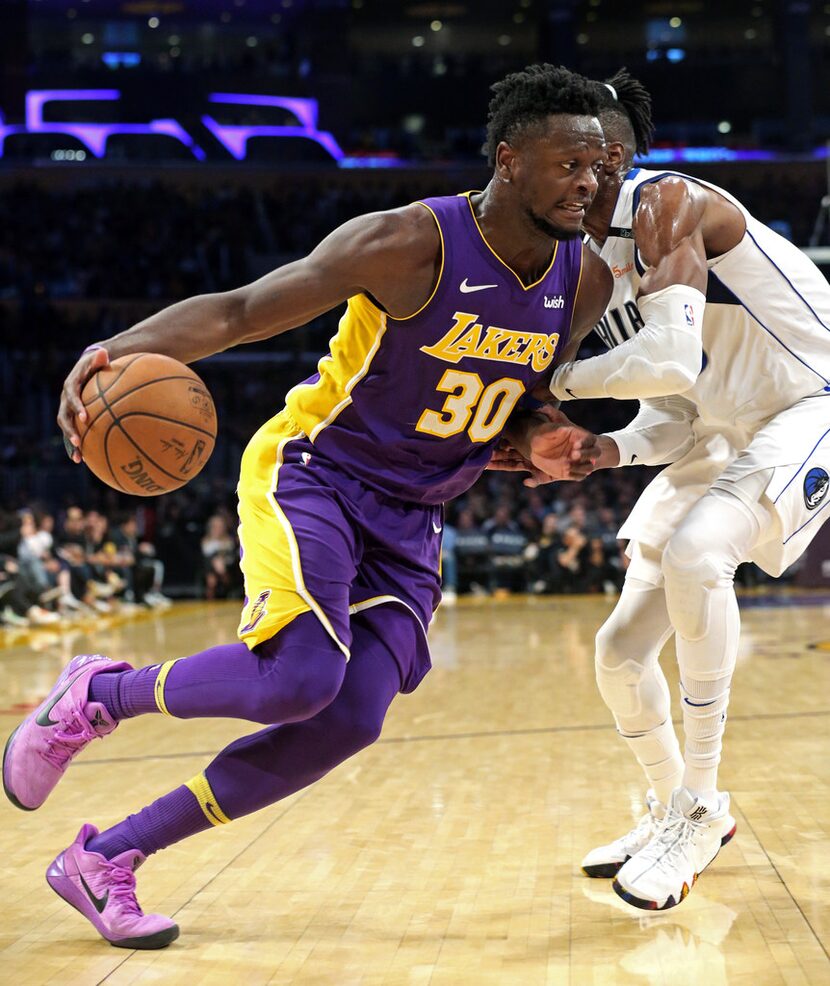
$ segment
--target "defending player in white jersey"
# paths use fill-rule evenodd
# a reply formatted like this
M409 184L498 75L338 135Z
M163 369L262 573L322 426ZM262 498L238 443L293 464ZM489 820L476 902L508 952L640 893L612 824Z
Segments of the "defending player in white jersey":
M596 329L611 350L595 358L561 364L554 372L550 390L560 400L604 397L641 399L640 412L626 429L600 437L601 455L596 467L671 463L648 485L619 534L629 540L630 565L618 605L597 636L596 671L600 692L648 779L647 813L633 831L587 854L582 867L589 876L614 876L614 890L632 905L658 910L677 905L735 830L727 793L717 791L717 772L741 624L732 580L738 564L750 559L777 577L803 552L830 512L830 287L818 270L798 249L752 217L743 206L723 190L688 176L632 168L634 153L646 153L653 130L648 92L623 70L608 82L601 120L610 150L605 172L584 224L591 245L614 273L614 292L606 315ZM670 694L657 657L673 631L676 636L686 756L682 756L670 717ZM544 428L515 436L518 447L544 469Z

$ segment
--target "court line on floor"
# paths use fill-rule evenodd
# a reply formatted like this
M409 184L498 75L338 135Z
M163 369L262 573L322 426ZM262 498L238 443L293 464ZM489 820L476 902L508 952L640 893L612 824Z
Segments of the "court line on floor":
M509 730L500 730L422 735L411 735L396 737L380 738L374 745L387 745L429 741L441 741L518 736L549 735L560 733L590 731L616 731L616 727L612 724L568 725ZM76 767L95 765L214 756L217 749L201 750L94 759L86 759L75 764ZM729 723L823 717L830 717L830 710L817 710L785 713L749 714L729 716ZM674 720L675 725L682 726L682 720Z
M747 813L737 801L732 796L731 805L739 810L750 832L760 847L773 871L788 894L826 957L830 960L830 953L815 929L798 901L767 851L765 846L754 829Z
M201 886L193 892L190 897L171 912L170 917L174 918L195 899L198 895L202 893L260 839L268 833L289 812L313 790L313 786L310 786L287 804L284 808L262 831L257 834ZM101 986L133 957L137 954L146 956L146 951L138 950L132 950L100 980L95 985Z

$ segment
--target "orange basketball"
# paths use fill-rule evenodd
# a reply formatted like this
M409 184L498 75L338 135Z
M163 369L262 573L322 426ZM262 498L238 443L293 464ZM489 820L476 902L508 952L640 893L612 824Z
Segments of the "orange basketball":
M117 358L107 367L95 373L85 385L81 395L88 414L87 423L77 421L81 442L80 449L84 462L99 479L121 492L141 496L156 496L179 488L197 476L213 452L217 428L216 412L212 398L201 379L187 366L172 358L152 353L140 353Z

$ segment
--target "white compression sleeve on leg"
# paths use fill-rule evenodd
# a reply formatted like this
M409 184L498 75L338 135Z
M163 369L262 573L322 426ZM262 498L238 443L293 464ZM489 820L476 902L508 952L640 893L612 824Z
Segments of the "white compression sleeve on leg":
M658 662L660 652L671 631L662 587L627 575L618 604L597 635L595 664L598 687L602 697L614 716L618 731L640 764L651 787L662 804L668 804L673 788L679 785L683 770L683 762L670 714L670 695L668 685Z
M664 396L681 393L692 386L700 373L702 361L702 324L706 296L689 285L676 284L638 299L637 303L645 324L635 336L606 353L589 359L562 364L554 369L550 387L552 394L559 400L606 397L629 399Z
M693 403L679 395L641 400L638 414L625 428L605 434L617 444L619 451L619 466L636 465L660 465L677 461L691 449L695 442L693 423L697 416L697 409Z
M675 628L683 717L686 736L684 785L700 794L715 791L731 682L738 651L740 620L733 584L734 571L739 563L747 558L759 534L760 524L753 510L737 496L719 489L709 491L691 510L669 542L663 556L663 569L669 615Z

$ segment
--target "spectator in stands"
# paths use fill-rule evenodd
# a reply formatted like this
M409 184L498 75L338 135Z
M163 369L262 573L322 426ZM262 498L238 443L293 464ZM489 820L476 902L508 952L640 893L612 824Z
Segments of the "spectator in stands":
M116 555L123 563L116 572L126 585L124 599L129 603L151 606L162 605L158 592L154 592L154 585L157 579L155 560L152 556L153 551L152 546L139 540L137 530L137 521L134 514L125 514L120 517L111 536L111 542Z
M483 525L483 531L488 536L492 560L492 587L499 592L523 592L526 587L526 580L524 550L527 543L527 538L516 521L512 517L511 507L501 503L496 509L494 516Z
M92 598L87 585L91 579L91 571L86 561L83 512L80 507L72 505L67 509L55 543L55 554L65 563L70 574L70 591L75 598L79 598L86 603L91 602Z
M28 607L22 593L19 578L19 566L17 560L17 549L20 538L18 520L15 515L6 511L0 511L0 623L5 626L28 626L28 620L25 614Z
M31 625L46 626L59 622L60 618L56 612L45 607L53 604L59 592L56 587L55 571L49 571L48 564L50 559L44 555L44 541L37 537L37 527L32 511L21 511L18 519L17 570L15 582L19 600L18 605L25 613L25 617Z
M555 593L561 591L562 577L562 570L558 557L564 546L559 531L559 519L555 513L548 513L542 520L541 532L537 541L529 544L525 552L528 568L529 588L536 593Z
M456 552L457 531L455 527L445 521L443 527L441 551L442 599L443 605L454 606L457 600L458 578L458 566Z
M478 526L473 510L469 507L465 507L458 513L455 549L458 573L458 581L457 586L459 591L470 591L476 594L485 594L490 592L492 567L489 536Z
M109 587L108 593L100 588L96 589L96 594L103 598L111 598L126 591L127 582L122 573L135 561L128 551L119 551L109 531L109 519L97 510L89 510L84 518L85 540L87 562L92 568L93 576L97 586Z
M201 544L205 573L206 598L210 600L228 598L233 594L237 584L236 573L238 569L238 544L230 534L226 518L218 512L209 518Z
M581 593L586 591L587 579L587 557L590 550L588 540L579 524L572 523L565 529L562 539L562 548L557 554L557 560L560 571L559 587L561 592L570 593Z
M150 606L154 609L166 609L173 604L162 591L164 583L164 563L156 555L155 546L148 540L138 537L138 519L135 514L128 514L121 522L113 536L116 546L130 552L134 558L136 571L135 576L142 588L141 595L134 601Z
M583 592L613 594L619 591L622 585L622 577L619 569L614 566L610 555L601 536L594 536L589 539L588 548L585 559L584 570Z

